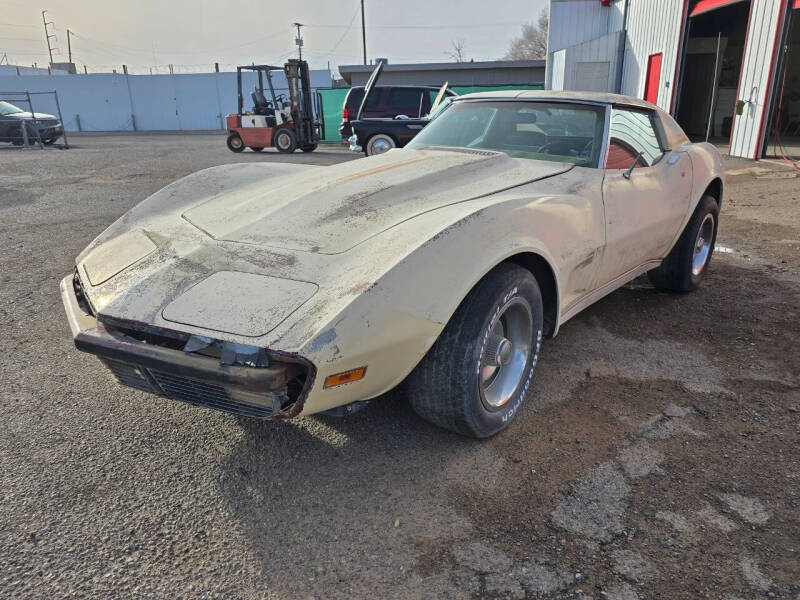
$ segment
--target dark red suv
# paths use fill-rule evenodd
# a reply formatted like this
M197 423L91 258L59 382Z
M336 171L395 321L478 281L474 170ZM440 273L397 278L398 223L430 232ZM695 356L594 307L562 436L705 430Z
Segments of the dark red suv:
M361 118L393 118L399 115L404 115L411 118L416 118L427 115L440 88L428 86L376 86L373 91L365 108ZM358 110L364 95L364 86L357 86L350 89L345 99L342 112L342 122L338 130L343 140L347 140L352 134L350 121L356 119ZM457 95L448 89L446 93L449 97Z

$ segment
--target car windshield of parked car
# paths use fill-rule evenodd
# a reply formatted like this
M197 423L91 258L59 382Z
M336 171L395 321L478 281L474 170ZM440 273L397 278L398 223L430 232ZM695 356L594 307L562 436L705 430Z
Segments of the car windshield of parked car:
M4 101L0 101L0 114L2 116L24 112L23 110L10 103Z
M408 144L408 148L449 147L488 150L502 152L514 158L521 158L568 162L583 166L597 167L602 144L605 121L605 107L597 105L534 101L457 101L435 119Z

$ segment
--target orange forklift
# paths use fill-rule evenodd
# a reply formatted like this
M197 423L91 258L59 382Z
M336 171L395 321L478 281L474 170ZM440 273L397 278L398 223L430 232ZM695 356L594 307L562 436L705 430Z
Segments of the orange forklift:
M316 149L320 139L320 124L315 118L314 96L311 91L307 61L291 59L282 67L267 65L237 66L238 113L226 116L227 146L232 151L238 153L247 148L260 153L264 148L275 147L280 153L293 153L298 147L304 152L311 152ZM244 112L244 98L242 88L242 71L252 71L258 74L258 85L251 94L253 109ZM271 72L283 70L288 84L288 100L282 93L276 96ZM265 97L264 81L266 77L270 98Z

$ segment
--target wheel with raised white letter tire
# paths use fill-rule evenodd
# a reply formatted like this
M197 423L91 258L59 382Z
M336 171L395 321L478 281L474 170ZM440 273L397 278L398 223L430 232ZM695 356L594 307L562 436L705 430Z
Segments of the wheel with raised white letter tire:
M697 289L706 271L714 250L719 220L719 205L713 196L703 196L680 237L670 252L659 267L648 272L648 278L656 287L676 291L687 292Z
M365 147L365 153L367 156L371 156L384 153L393 148L397 145L394 139L390 136L386 134L375 134L367 140Z
M464 299L430 350L408 378L406 387L412 407L421 416L432 423L461 434L478 438L487 438L505 428L516 415L530 388L542 338L543 310L541 294L537 281L529 271L519 266L503 263L485 276Z

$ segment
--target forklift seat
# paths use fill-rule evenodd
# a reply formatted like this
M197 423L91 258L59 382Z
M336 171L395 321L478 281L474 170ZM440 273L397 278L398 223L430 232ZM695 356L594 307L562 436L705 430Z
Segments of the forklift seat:
M267 100L263 93L260 90L256 89L250 94L254 105L253 112L258 115L267 115L272 113L272 109L271 104Z

